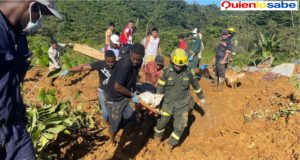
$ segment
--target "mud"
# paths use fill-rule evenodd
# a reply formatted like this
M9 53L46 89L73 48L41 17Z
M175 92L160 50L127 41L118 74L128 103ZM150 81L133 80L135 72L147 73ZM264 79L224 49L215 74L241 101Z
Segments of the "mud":
M281 77L272 82L262 81L263 73L247 73L245 78L241 79L240 85L235 89L224 87L224 90L219 92L214 91L214 84L203 79L200 83L205 95L207 103L205 106L201 106L198 99L195 98L197 104L189 118L189 124L182 138L180 145L170 152L167 146L167 139L160 143L153 139L152 122L140 124L142 129L135 129L133 135L126 137L122 137L122 132L119 133L119 139L125 139L129 140L122 146L108 144L106 128L96 136L91 134L92 139L86 140L88 137L82 137L71 145L61 145L61 151L59 157L62 159L69 159L100 160L112 158L117 159L125 159L148 160L159 159L164 160L189 159L193 160L206 159L291 159L295 160L300 159L300 116L299 112L289 116L288 123L285 117L280 117L276 120L255 119L250 122L246 123L244 117L252 111L271 112L275 112L281 107L288 105L292 103L299 104L295 95L299 95L299 93L291 84L288 78ZM36 69L28 72L23 87L23 93L24 101L28 103L37 103L36 97L40 88L57 88L57 98L61 100L70 100L75 109L78 105L82 105L84 111L91 113L96 110L95 118L101 124L97 93L98 79L97 72L83 72L64 78L59 78L54 82L55 86L48 85L49 78L44 78L47 73L46 69ZM167 132L165 138L167 138L171 132L172 128L170 124ZM115 152L117 147L123 151Z

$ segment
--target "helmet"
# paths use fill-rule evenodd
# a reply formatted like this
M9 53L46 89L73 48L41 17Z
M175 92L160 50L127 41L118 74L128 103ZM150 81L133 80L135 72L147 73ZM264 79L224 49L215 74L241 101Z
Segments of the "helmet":
M174 51L173 52L171 55L171 60L175 65L182 66L187 65L188 61L188 57L187 53L183 50L179 48Z
M235 29L236 28L230 27L226 29L230 32L228 33L235 33L236 32Z
M195 27L192 31L193 34L197 34L198 29L196 28Z
M111 35L110 39L112 43L117 44L121 43L119 41L119 36L115 34L114 34L112 35Z

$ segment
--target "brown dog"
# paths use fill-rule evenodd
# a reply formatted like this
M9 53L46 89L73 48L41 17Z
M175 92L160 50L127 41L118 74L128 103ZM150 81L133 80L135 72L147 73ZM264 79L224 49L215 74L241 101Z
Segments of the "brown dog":
M241 73L239 74L232 70L227 70L229 71L226 71L225 75L225 79L227 86L231 86L232 89L237 88L237 84L241 78L245 77L245 73Z

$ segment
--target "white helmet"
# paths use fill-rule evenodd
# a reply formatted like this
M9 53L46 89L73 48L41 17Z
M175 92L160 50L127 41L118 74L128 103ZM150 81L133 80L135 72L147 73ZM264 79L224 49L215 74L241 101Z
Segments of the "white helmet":
M197 30L199 29L195 28L192 30L193 35L194 34L197 34Z
M112 35L111 35L110 39L112 43L117 44L121 43L119 41L119 36L115 34L114 34Z

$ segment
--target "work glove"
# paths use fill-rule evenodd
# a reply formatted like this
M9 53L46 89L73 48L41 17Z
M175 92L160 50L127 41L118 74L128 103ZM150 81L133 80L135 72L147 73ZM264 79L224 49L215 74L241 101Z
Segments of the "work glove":
M61 77L65 77L69 72L70 71L66 69L64 70L60 73L60 75Z
M189 60L190 63L193 59L193 56L190 56L188 60Z
M137 104L139 103L139 100L137 95L136 92L131 94L133 95L132 98L133 102Z
M204 105L206 104L206 100L204 99L200 99L201 104Z
M205 70L208 66L208 64L204 64L200 66L199 67L200 70Z

